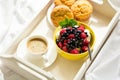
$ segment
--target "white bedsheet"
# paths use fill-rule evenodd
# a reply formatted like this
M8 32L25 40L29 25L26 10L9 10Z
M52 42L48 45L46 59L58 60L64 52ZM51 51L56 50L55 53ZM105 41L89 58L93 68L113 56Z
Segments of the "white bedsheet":
M87 71L85 76L85 80L120 80L120 19L116 26L114 30L109 38L102 49L101 50L99 54L95 60ZM120 11L120 0L110 0L110 4L112 4L113 8L118 11Z
M30 22L39 11L41 7L42 6L46 5L44 3L48 1L44 0L0 0L0 51L10 43L21 31L27 27L26 24L27 26ZM1 68L0 73L0 80L27 80L19 77L21 76L17 76L17 74L11 71L8 71L10 69L4 68L3 70L3 66L1 66L3 64L0 64L0 70ZM4 72L5 70L5 74ZM7 73L6 71L7 70Z
M88 70L85 77L85 80L120 80L120 21L119 21L115 29L107 41L104 46L101 50L97 57Z
M42 5L43 7L45 0L0 0L0 50L2 50L2 48L8 45L21 31L27 27L28 23L30 23L30 22L39 11Z

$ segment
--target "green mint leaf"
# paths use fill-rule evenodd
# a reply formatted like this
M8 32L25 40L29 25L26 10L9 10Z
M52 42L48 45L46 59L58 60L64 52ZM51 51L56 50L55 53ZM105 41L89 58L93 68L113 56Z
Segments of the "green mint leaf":
M66 19L60 22L59 25L63 28L70 26L72 26L72 27L76 25L77 25L77 23L74 19L70 19L66 18Z
M69 25L73 27L73 26L77 25L77 22L75 20L71 19L69 21Z

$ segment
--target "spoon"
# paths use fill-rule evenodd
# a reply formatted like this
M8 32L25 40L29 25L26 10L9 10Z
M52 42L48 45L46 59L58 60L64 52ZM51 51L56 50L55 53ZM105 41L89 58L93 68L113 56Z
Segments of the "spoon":
M90 48L90 44L88 44L88 52L90 60L91 62L92 58Z
M85 30L85 32L87 32L89 37L87 38L89 42L87 48L88 46L88 52L90 60L91 62L92 59L91 54L90 45L91 35L89 31L90 30Z

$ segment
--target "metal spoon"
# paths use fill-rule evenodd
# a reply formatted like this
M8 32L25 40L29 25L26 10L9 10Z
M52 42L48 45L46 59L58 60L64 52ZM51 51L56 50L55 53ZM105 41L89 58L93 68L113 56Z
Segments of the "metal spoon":
M88 52L90 60L91 62L92 58L90 48L90 44L88 44Z

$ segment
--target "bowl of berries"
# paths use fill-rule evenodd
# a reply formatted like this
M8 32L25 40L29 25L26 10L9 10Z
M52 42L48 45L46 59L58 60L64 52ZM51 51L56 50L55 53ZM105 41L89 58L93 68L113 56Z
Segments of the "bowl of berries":
M57 27L54 33L54 39L57 49L58 53L63 57L70 60L77 60L82 59L88 55L88 48L90 48L91 52L92 51L94 46L95 40L95 35L93 31L87 24L80 22L78 22L72 19L64 19L66 20L62 21L59 23L60 25L61 26ZM90 47L88 47L89 45Z

